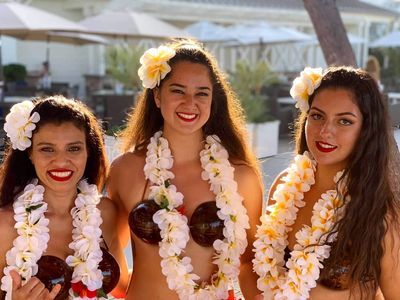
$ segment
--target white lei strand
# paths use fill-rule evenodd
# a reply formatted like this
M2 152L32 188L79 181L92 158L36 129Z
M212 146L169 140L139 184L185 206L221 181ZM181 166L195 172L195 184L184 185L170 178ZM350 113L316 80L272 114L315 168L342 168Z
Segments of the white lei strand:
M33 276L38 272L38 267L37 262L46 250L49 239L49 231L48 227L49 221L45 216L47 209L47 204L43 199L45 189L35 181L27 185L22 193L13 204L14 210L15 227L19 236L13 241L13 248L8 251L6 255L7 265L4 269L4 275L1 281L2 282L1 289L6 292L6 300L11 300L12 284L12 280L9 274L10 270L16 270L21 276L24 284ZM95 185L91 185L83 180L77 185L80 191L75 201L75 206L71 211L74 229L72 233L73 241L69 246L75 253L67 257L66 261L68 265L74 268L72 278L72 282L77 282L81 281L91 290L97 289L101 288L103 276L101 272L98 268L98 264L102 259L102 253L99 245L101 238L101 232L100 225L102 222L100 212L96 207L100 200L100 196ZM70 289L70 299L82 299L79 297L75 297Z
M218 216L224 223L224 240L216 240L213 245L215 252L213 263L218 266L218 270L213 276L209 285L198 284L194 281L199 279L198 275L192 273L193 268L189 257L181 257L189 239L189 229L186 216L179 213L177 209L183 202L183 196L170 181L175 175L169 170L173 164L173 159L166 139L161 136L163 132L159 131L151 138L148 148L144 170L146 178L154 184L150 188L150 196L162 208L154 214L153 219L158 225L161 231L161 239L159 253L162 258L161 262L162 272L166 277L169 288L176 291L180 299L226 299L233 280L239 275L240 257L244 252L247 246L246 231L249 226L249 220L245 208L242 203L243 199L237 192L237 184L234 179L234 168L230 165L227 152L221 144L217 136L207 136L205 147L200 153L200 158L203 170L202 175L202 180L208 180L216 197L216 204L219 209Z
M316 167L316 162L310 159L307 152L303 155L297 155L294 162L287 170L287 175L281 179L282 183L277 186L272 198L276 203L267 207L268 214L264 214L261 218L262 223L258 228L254 244L255 257L253 261L255 271L259 276L257 284L258 288L263 291L264 299L275 300L299 300L308 299L310 290L316 286L323 260L329 257L331 248L327 243L331 243L337 238L332 234L327 241L327 234L332 228L335 222L339 220L344 210L343 200L338 197L336 190L329 190L322 194L320 199L315 203L311 220L311 226L304 225L295 235L297 242L286 265L286 271L284 257L285 249L288 245L288 234L290 227L295 222L299 208L304 206L304 192L309 191L311 186L315 183L314 174ZM335 183L341 177L342 171L335 175ZM344 185L339 184L340 188Z

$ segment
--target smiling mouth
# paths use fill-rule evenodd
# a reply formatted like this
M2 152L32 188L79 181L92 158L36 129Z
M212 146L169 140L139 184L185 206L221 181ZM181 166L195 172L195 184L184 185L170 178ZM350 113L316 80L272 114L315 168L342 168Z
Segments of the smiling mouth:
M193 114L183 113L177 112L179 113L176 113L178 117L182 120L186 122L191 122L196 119L197 115L198 114Z
M336 150L337 146L334 146L327 143L322 143L324 142L317 141L316 144L317 149L322 152L326 153L331 152L335 150Z
M51 170L47 172L48 174L53 180L63 182L61 181L65 181L69 180L72 177L73 173L71 170Z

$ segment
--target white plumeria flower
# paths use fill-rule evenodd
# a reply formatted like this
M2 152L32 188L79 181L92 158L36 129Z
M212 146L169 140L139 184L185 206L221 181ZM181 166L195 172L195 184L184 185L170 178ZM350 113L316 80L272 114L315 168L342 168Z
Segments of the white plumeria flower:
M300 74L300 76L294 79L292 86L290 90L290 96L297 101L296 106L301 110L305 112L309 111L309 105L308 101L310 96L319 86L321 82L322 76L323 76L321 68L314 68L306 67Z
M171 58L175 56L176 52L172 48L165 46L161 46L157 48L152 48L148 50L141 56L140 60L141 66L138 71L138 74L142 82L143 87L151 89L159 85L161 80L171 71L171 67L169 66L168 62Z
M25 150L31 146L31 142L32 132L36 127L35 123L37 123L40 119L39 113L35 112L31 115L30 115L35 106L31 101L23 101L23 102L16 104L12 106L10 112L6 117L6 121L4 125L4 129L10 139L13 149L17 149L21 151Z

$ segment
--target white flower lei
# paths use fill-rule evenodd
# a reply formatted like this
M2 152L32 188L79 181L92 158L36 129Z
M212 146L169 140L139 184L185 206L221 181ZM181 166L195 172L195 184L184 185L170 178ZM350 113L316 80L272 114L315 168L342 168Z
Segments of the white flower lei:
M193 269L190 257L181 257L189 238L189 229L186 216L179 213L177 209L183 202L183 196L170 181L175 175L169 171L173 164L173 159L166 139L161 136L163 132L159 131L152 137L148 148L144 170L145 175L153 184L150 188L150 193L149 197L154 199L161 209L154 214L153 219L158 225L161 231L161 239L159 253L162 258L161 262L162 272L166 276L168 285L171 290L175 290L181 299L226 299L233 279L238 278L240 263L240 257L247 247L246 230L249 226L249 220L245 208L242 203L243 199L237 192L237 184L234 179L234 168L230 165L226 149L221 145L218 137L214 135L206 138L205 148L200 153L200 158L203 170L202 175L202 180L208 180L216 197L216 204L219 209L218 216L224 223L224 240L216 240L213 245L215 252L213 263L218 266L218 270L213 276L209 285L198 284L194 281L199 279L198 275L191 273Z
M4 275L1 281L2 282L1 289L6 292L6 300L10 300L12 291L12 280L9 274L10 270L16 270L21 276L24 284L33 276L38 272L38 261L46 250L49 239L49 231L48 227L49 221L45 216L47 209L47 204L43 198L45 189L35 181L27 185L22 193L13 204L14 211L15 227L19 236L13 242L13 248L8 251L6 255L7 265L4 269ZM95 185L91 185L83 180L77 185L80 191L75 201L75 206L71 211L74 229L72 233L73 241L68 245L74 251L74 255L67 256L66 263L73 268L72 283L81 281L89 289L93 291L101 288L103 276L98 266L102 258L102 252L99 244L101 240L101 232L100 225L102 221L99 209L95 206L100 202L100 196ZM71 288L70 293L71 299L82 299L74 294Z
M323 260L329 257L331 248L327 243L331 243L336 239L336 235L331 235L328 240L326 235L338 219L342 216L344 209L344 201L338 195L336 190L329 190L322 194L320 199L315 203L311 220L311 227L306 225L296 233L296 244L290 258L286 264L287 270L285 268L285 263L284 259L285 249L288 245L287 235L290 230L289 226L294 224L298 210L306 204L303 200L304 192L310 191L310 186L315 183L314 174L316 166L316 162L310 159L307 152L303 155L297 155L294 162L287 170L287 175L282 178L283 183L278 185L272 197L275 203L267 207L268 214L264 214L261 218L262 223L258 228L254 245L255 249L254 270L259 276L257 284L258 288L263 291L264 299L279 300L299 300L308 299L310 289L316 286L316 282L319 277ZM335 183L342 176L342 171L335 175ZM339 184L341 191L344 184Z

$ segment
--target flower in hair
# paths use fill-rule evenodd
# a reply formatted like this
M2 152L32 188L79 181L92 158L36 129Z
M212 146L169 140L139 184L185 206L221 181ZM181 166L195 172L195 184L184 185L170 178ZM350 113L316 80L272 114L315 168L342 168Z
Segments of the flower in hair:
M295 106L306 113L309 109L309 105L308 101L310 96L319 86L321 82L322 76L322 68L314 68L306 67L294 81L291 89L290 94L297 102Z
M159 85L161 80L172 70L168 63L169 59L175 56L176 52L172 48L165 46L161 46L157 48L152 48L148 50L141 56L140 60L141 66L138 71L138 74L142 82L143 87L151 89Z
M10 139L13 149L17 149L23 151L31 146L31 142L32 132L36 127L35 123L36 123L40 120L40 116L36 111L31 115L32 110L35 106L32 102L27 100L17 104L11 107L10 113L6 117L6 121L4 125L4 129Z

